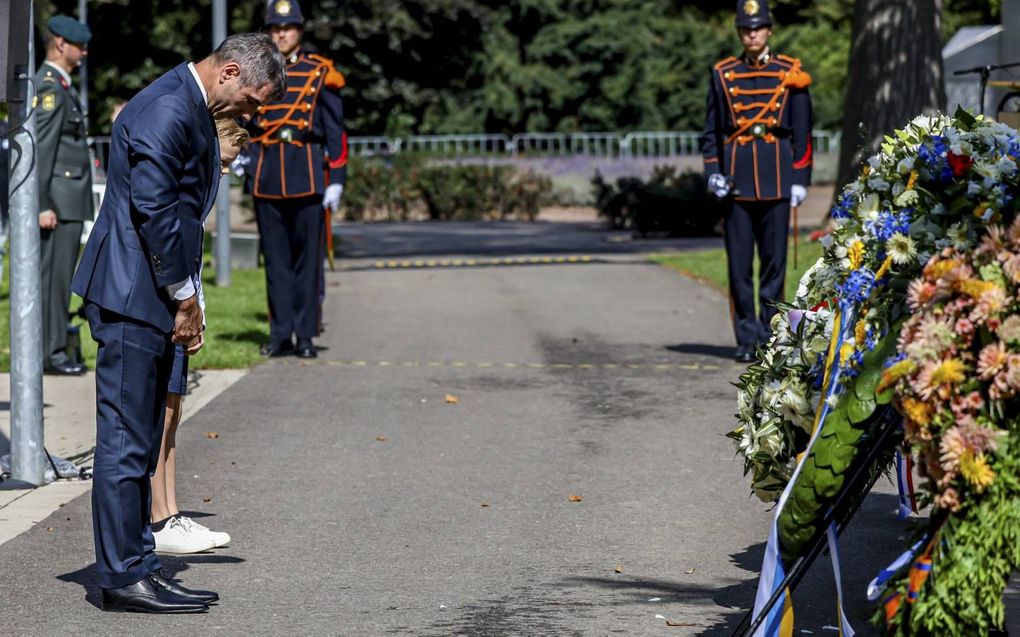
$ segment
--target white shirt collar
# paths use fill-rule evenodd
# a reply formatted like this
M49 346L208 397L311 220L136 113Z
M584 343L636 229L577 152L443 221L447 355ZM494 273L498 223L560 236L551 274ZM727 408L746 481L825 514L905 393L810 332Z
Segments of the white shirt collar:
M58 72L68 85L71 85L72 79L68 72L55 63L48 60L47 59L44 63L48 65L52 68Z
M208 106L208 96L197 70L196 66L193 62L189 62L188 67L199 88L203 98L203 102Z

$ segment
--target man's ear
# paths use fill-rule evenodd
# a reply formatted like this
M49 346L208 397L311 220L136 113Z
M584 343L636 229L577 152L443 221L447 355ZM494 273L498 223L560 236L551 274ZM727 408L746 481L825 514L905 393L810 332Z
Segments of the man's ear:
M235 62L229 62L221 68L219 76L220 84L240 76L240 66Z

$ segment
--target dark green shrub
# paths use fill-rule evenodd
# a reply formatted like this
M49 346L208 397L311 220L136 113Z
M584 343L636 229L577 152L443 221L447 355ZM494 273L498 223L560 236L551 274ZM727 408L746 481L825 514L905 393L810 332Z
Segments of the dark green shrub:
M414 218L441 220L535 219L541 207L551 201L552 181L544 176L518 170L510 166L465 164L450 162L429 162L424 158L411 155L402 155L392 159L370 158L355 158L349 165L348 188L344 195L343 204L345 218L349 220L406 220Z
M634 177L624 177L617 180L615 185L608 183L599 173L592 179L598 212L614 229L630 228L643 237L652 234L667 234L671 236L709 236L714 234L724 211L724 204L707 194L703 176L691 170L680 174L674 166L661 166L655 168L647 181Z

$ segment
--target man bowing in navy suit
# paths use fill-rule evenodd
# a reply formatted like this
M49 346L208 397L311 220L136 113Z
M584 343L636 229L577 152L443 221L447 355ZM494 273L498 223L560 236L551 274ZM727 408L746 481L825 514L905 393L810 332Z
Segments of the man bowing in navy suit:
M285 62L267 34L242 34L228 37L213 54L197 63L183 63L137 94L125 107L113 126L107 186L103 204L73 280L72 290L83 298L91 332L98 345L96 368L97 396L97 432L93 492L93 518L97 568L103 610L160 613L202 612L219 597L214 592L189 590L162 575L149 522L149 478L157 464L167 383L173 359L174 342L182 343L191 355L203 347L203 319L195 289L202 257L203 223L214 201L220 174L219 148L213 118L250 117L258 107L281 97L286 87Z

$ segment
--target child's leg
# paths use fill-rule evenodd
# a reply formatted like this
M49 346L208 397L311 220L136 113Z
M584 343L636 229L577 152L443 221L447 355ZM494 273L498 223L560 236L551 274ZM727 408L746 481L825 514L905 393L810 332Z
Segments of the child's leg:
M180 394L168 393L167 398L161 447L155 472L151 479L151 499L150 520L154 523L162 521L177 513L175 486L175 459L176 431L179 424L182 398Z

